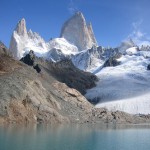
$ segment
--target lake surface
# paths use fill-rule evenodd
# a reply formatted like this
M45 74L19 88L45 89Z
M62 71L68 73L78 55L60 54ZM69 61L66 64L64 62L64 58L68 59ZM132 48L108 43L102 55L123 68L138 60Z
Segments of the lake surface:
M62 125L50 126L42 125L22 127L20 126L10 126L0 127L0 150L150 150L150 126L146 125L138 125L134 126L130 125L126 126L102 125L95 125Z

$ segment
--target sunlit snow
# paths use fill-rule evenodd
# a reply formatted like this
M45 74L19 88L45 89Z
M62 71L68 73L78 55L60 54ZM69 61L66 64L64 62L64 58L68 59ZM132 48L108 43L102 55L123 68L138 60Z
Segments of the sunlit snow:
M86 95L85 96L89 99L95 99L99 100L99 104L96 105L96 107L104 107L110 110L114 111L118 110L123 111L134 114L150 114L150 71L147 71L147 66L150 62L150 58L146 58L150 55L150 52L146 52L136 51L135 47L127 49L127 54L122 56L119 60L120 62L121 60L121 65L114 67L108 67L104 68L97 73L96 75L98 76L99 80L96 87L89 90L88 90Z

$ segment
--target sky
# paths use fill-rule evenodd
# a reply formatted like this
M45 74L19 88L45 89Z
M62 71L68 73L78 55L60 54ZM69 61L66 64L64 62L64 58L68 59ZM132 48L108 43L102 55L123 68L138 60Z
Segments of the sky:
M12 33L17 23L20 19L25 18L28 30L32 28L32 31L39 33L47 42L51 38L59 37L62 25L66 20L72 16L75 11L81 11L85 17L86 21L92 23L94 32L99 45L104 46L109 46L114 47L119 46L122 41L128 38L132 38L136 42L139 44L145 43L150 45L150 0L0 0L0 39L8 48Z

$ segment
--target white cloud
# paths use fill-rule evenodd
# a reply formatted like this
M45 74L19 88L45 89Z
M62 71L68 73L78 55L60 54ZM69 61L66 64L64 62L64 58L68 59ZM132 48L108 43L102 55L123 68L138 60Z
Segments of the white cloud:
M74 14L77 10L78 12L78 10L73 0L70 0L69 4L68 9L71 14Z
M132 24L133 30L131 34L126 38L128 39L132 39L135 44L139 46L144 45L150 45L150 40L147 35L147 34L141 31L141 26L143 22L143 20L139 20L141 21L133 22Z

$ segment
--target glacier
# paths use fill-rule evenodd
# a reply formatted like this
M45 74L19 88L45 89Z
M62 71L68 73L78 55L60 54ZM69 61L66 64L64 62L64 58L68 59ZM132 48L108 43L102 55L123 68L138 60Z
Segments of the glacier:
M149 55L150 55L150 51L137 51L137 47L133 47L126 50L126 54L121 56L122 57L117 60L121 62L121 64L115 67L107 67L102 69L98 72L95 74L98 76L99 80L96 87L89 89L85 95L87 99L90 99L99 101L99 102L95 107L100 108L98 107L103 107L108 109L109 110L114 111L118 111L117 110L126 112L132 114L150 114L150 71L147 70L147 66L150 62Z

